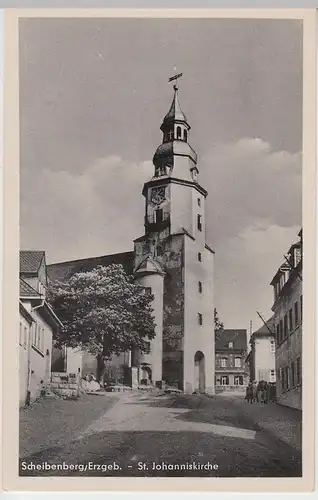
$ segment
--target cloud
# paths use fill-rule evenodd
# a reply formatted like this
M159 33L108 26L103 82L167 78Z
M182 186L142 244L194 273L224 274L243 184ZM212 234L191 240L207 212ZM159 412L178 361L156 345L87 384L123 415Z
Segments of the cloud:
M129 250L133 248L133 240L142 234L144 211L143 197L141 193L142 184L152 175L153 170L150 162L136 163L125 161L115 155L104 159L99 159L82 173L75 174L67 171L52 171L45 169L38 173L34 171L22 172L21 221L21 238L23 248L43 248L47 250L48 261L66 260Z
M245 138L235 142L216 145L210 149L209 154L202 158L201 163L202 176L201 181L208 191L208 237L211 245L216 247L226 239L237 235L247 227L265 228L275 225L287 228L296 225L301 225L301 153L292 154L286 151L273 151L269 144L258 138Z
M297 240L299 229L298 225L286 228L275 225L271 225L266 228L254 227L245 228L241 233L226 240L221 246L215 256L215 288L216 304L220 317L224 321L227 328L248 328L251 319L255 330L261 325L261 321L256 312L259 311L266 320L272 315L271 308L273 301L273 293L270 282L276 271L284 260L283 256L293 242Z
M228 328L248 328L249 320L253 320L253 325L260 326L256 311L261 311L267 318L271 314L272 294L270 282L290 245L296 240L301 223L301 155L272 150L270 145L260 139L247 138L233 143L215 145L200 163L201 182L209 191L207 206L208 242L216 250L215 261L215 297L220 316ZM133 240L143 234L144 200L141 192L143 183L153 176L153 167L150 161L138 163L126 160L118 156L109 156L97 160L82 172L72 172L65 170L52 171L47 169L22 171L21 239L23 248L46 249L48 263L132 250Z

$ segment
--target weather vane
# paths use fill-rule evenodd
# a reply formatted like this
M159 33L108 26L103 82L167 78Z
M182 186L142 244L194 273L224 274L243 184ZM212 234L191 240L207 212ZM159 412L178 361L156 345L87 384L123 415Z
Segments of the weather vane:
M170 82L175 80L176 82L173 86L173 88L175 91L178 90L178 78L181 78L183 75L183 73L178 73L180 74L175 74L175 75L169 78L168 82ZM175 67L173 69L176 73L176 67Z

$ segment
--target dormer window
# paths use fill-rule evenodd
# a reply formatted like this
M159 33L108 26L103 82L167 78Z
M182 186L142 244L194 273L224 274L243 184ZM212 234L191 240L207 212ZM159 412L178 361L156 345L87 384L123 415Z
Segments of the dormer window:
M228 346L231 350L233 347L233 342L229 342L228 345Z

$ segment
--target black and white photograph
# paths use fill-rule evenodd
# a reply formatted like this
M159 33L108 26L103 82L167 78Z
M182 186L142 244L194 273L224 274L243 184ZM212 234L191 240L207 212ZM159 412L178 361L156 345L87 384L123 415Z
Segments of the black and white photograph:
M18 371L19 455L16 460L19 477L146 478L302 478L304 474L302 446L303 440L303 312L303 244L304 221L302 188L305 168L303 107L304 25L302 18L135 17L76 16L22 17L18 20L19 82L19 300Z

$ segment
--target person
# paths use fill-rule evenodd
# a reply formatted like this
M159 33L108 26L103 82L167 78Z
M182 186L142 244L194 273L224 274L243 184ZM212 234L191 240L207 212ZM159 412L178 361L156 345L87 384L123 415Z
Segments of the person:
M252 385L253 389L253 402L259 403L258 399L257 382L258 381L254 381Z
M263 403L266 404L268 403L269 395L269 386L267 382L268 381L264 381L263 388Z
M257 398L260 403L264 403L264 385L265 381L264 380L260 380L257 386Z
M253 386L251 382L250 382L247 387L246 390L246 394L245 398L247 401L247 402L252 404L253 402Z

